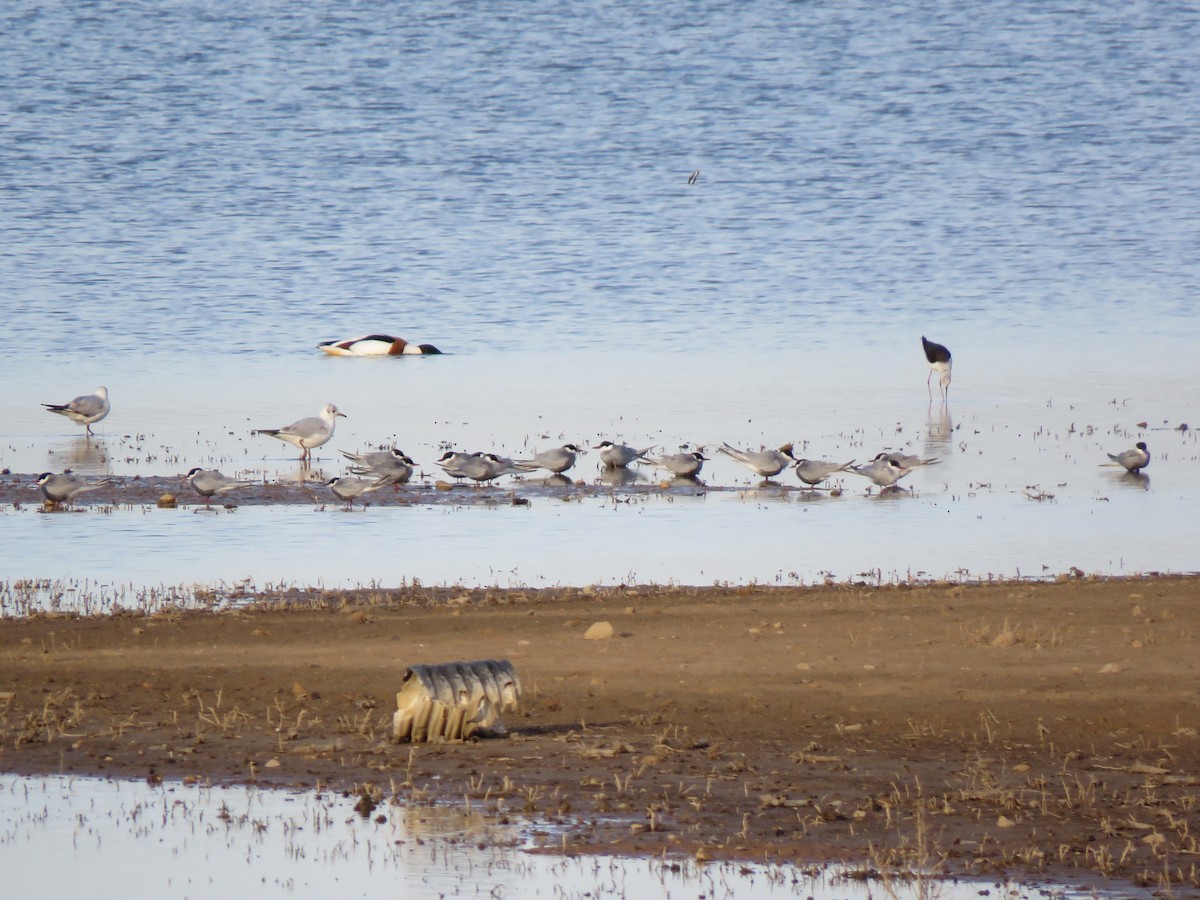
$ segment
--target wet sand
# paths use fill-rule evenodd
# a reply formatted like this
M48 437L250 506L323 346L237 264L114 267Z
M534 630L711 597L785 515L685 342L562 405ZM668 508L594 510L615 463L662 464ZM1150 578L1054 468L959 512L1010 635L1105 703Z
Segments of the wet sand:
M247 609L88 618L59 615L0 620L0 768L13 773L66 773L315 787L423 802L462 801L556 825L550 849L803 862L846 860L869 869L923 865L949 873L1055 876L1091 884L1200 886L1194 835L1200 832L1199 578L1152 578L1023 584L761 589L622 588L521 591L406 590L264 597ZM524 710L507 718L510 736L462 744L395 744L388 739L394 698L407 665L484 658L511 659L524 683ZM614 627L607 639L584 639L588 627L604 620Z

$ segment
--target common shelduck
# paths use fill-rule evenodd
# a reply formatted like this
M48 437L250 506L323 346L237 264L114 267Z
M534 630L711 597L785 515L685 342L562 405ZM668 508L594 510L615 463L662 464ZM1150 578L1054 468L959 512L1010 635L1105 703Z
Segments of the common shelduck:
M443 352L431 344L419 344L411 343L399 337L385 334L372 334L351 339L327 341L318 345L319 349L330 355L339 356L384 356L407 355L439 355Z

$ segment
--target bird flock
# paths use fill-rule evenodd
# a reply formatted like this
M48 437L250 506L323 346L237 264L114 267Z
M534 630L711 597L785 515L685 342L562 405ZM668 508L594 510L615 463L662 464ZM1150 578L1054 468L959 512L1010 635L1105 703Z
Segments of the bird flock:
M940 460L884 450L863 464L796 457L792 442L775 449L741 449L724 442L717 450L767 481L791 468L803 485L813 490L836 474L845 472L865 477L884 492L893 490L899 481L919 467L938 464ZM494 453L447 451L434 463L450 478L484 484L506 475L526 475L543 469L551 474L546 483L572 484L564 474L575 465L582 448L569 443L541 451L526 459L512 459ZM348 462L347 473L325 482L333 495L351 507L354 501L383 488L408 484L418 465L404 451L394 448L364 453L341 452ZM614 484L637 479L630 466L647 466L663 471L674 479L697 480L708 457L700 450L652 456L655 446L639 448L604 440L592 448L599 451L603 480ZM280 427L256 429L251 433L271 437L298 448L302 465L309 464L314 450L326 444L334 435L337 419L346 416L333 404L328 404L317 414ZM377 334L343 341L328 341L317 346L327 354L359 356L441 354L433 345L409 343L395 336ZM103 385L91 394L81 395L63 404L42 403L46 409L84 426L87 434L112 411L108 390ZM44 472L35 480L48 504L67 504L83 493L109 485L108 479L81 481L69 473ZM194 467L184 476L209 509L213 497L253 485L209 468ZM932 376L938 374L941 398L947 401L952 371L951 350L922 336L922 347L930 369L927 385L932 400ZM1150 462L1146 443L1139 441L1133 449L1107 455L1111 464L1137 476Z

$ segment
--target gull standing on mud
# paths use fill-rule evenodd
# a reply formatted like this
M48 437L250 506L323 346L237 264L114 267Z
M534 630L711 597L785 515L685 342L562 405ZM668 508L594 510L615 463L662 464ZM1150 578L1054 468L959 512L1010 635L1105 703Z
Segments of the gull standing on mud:
M812 460L801 458L795 461L794 466L798 479L805 484L811 487L819 484L838 472L850 471L854 460L841 464L820 460Z
M877 485L886 490L895 485L898 480L910 473L913 469L904 467L889 458L886 453L879 453L870 463L860 466L853 466L848 470L870 479Z
M77 495L104 487L111 484L106 478L92 482L80 482L71 475L46 472L38 476L36 480L45 499L53 503L66 503L72 501Z
M1114 463L1123 467L1128 472L1132 474L1140 474L1140 470L1148 466L1150 459L1146 443L1139 440L1134 448L1117 454L1106 454L1112 463L1103 465L1110 465Z
M336 417L346 417L334 404L327 404L318 416L304 418L282 428L274 429L258 429L251 433L267 435L293 445L301 450L301 461L311 460L311 450L323 445L333 436Z
M233 490L239 487L246 487L251 486L250 482L241 481L226 475L217 470L207 470L200 467L194 467L187 473L186 478L197 492L205 499L205 508L210 508L211 498L217 494Z
M762 450L758 451L742 450L724 442L717 452L722 452L765 479L770 479L795 462L792 442L781 445L778 450Z
M647 454L654 449L654 445L640 450L626 445L616 444L609 440L605 440L592 448L600 450L600 459L604 466L611 468L623 468L638 459L645 459Z
M67 404L42 404L45 408L54 413L66 416L72 421L85 426L87 435L93 435L91 425L104 419L109 413L111 409L107 388L101 385L93 394L77 396Z
M932 399L930 383L932 376L935 372L939 374L942 399L948 399L948 390L951 383L952 355L949 349L944 345L930 341L922 335L922 344L927 361L930 367L930 372L927 378L927 388Z

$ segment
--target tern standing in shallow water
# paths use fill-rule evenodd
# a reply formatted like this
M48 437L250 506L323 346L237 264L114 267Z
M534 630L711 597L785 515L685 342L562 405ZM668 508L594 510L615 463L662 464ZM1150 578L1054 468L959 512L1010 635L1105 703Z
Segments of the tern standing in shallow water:
M802 458L795 461L794 466L798 479L810 487L818 485L836 473L850 470L854 460L841 464L820 460L810 460Z
M569 469L575 464L579 447L573 444L566 444L561 447L538 452L530 459L515 460L516 465L529 471L543 468L555 474L561 474Z
M1150 459L1146 443L1139 440L1133 449L1124 451L1118 454L1107 454L1109 459L1114 463L1124 467L1130 474L1140 474L1140 470L1148 466Z
M379 489L385 485L360 478L342 476L333 478L326 482L331 491L337 498L346 502L346 508L351 509L354 500L365 494Z
M649 458L645 460L651 465L664 470L679 478L695 479L699 474L704 462L709 459L698 452L688 452L668 455L657 458Z
M951 383L952 361L952 355L949 349L944 345L930 341L922 335L922 346L931 371L927 379L927 388L932 399L930 382L933 374L938 373L940 377L940 384L942 399L948 399L948 390Z
M638 459L645 459L647 454L654 449L654 445L640 450L626 445L616 444L609 440L605 440L592 448L600 450L600 459L604 466L611 468L623 468Z
M758 451L742 450L725 443L717 451L726 454L753 472L766 479L770 479L795 462L795 458L792 454L793 443L784 443L778 450L762 450Z
M297 447L302 451L300 459L304 461L311 459L311 450L323 445L333 436L336 417L346 417L334 404L327 404L318 416L301 419L285 427L276 429L257 429L253 433L271 436Z
M91 425L105 418L111 410L107 387L101 386L93 394L77 396L67 404L42 404L46 409L57 414L64 415L72 421L85 426L87 435L93 435Z
M895 485L898 480L910 473L913 469L902 466L893 460L889 459L887 453L879 453L870 463L860 466L852 466L849 470L870 479L885 491Z

